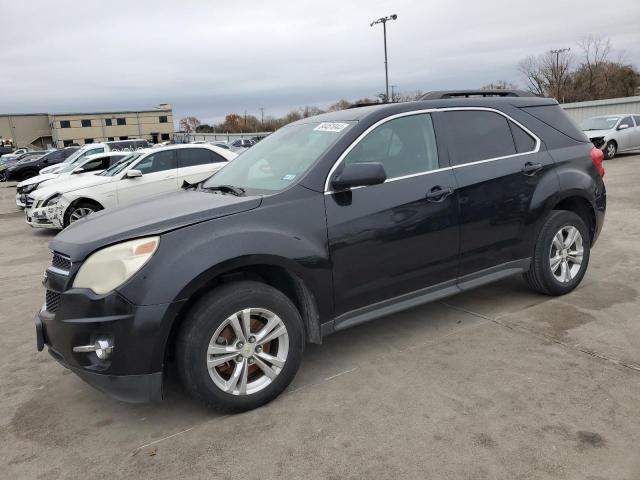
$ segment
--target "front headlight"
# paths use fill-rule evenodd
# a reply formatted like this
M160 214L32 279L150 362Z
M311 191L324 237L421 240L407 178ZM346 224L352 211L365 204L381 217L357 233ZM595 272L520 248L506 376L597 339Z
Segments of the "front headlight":
M39 183L34 183L34 184L23 187L22 186L23 190L21 193L26 193L26 194L30 193L36 189L39 185Z
M143 238L124 242L99 250L88 257L81 267L73 283L73 288L88 288L97 294L103 294L111 291L124 283L143 267L156 251L159 244L159 236Z
M55 194L55 195L44 201L43 205L41 206L49 206L57 204L60 200L62 196L61 194Z

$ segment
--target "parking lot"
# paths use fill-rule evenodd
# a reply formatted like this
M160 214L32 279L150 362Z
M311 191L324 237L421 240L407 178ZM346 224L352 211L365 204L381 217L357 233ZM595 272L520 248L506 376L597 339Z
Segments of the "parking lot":
M640 155L622 155L605 163L608 207L604 230L592 254L589 270L583 284L567 297L551 298L532 293L518 277L337 333L320 345L308 345L301 370L288 391L269 405L244 414L226 415L207 410L190 399L176 382L169 382L164 403L131 406L109 399L57 364L46 352L36 352L33 319L43 300L42 273L51 260L47 245L54 233L29 229L14 202L15 188L10 184L0 184L0 381L0 477L7 478L266 478L343 479L347 478L600 479L640 479L640 241Z

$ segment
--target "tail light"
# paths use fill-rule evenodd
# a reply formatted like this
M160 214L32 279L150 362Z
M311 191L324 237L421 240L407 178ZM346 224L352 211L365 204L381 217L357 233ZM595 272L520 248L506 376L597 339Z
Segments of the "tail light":
M605 171L603 167L604 154L600 149L596 148L592 148L591 153L591 157L592 161L596 167L601 177L605 176Z

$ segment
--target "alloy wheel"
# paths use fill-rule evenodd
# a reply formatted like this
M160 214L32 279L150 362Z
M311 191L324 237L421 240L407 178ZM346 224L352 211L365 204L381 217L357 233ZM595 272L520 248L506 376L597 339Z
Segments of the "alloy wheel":
M555 279L561 283L567 283L574 279L580 271L583 259L583 239L578 229L573 226L568 225L563 227L554 235L550 249L549 258L550 269Z
M69 224L73 223L78 220L87 216L94 212L94 210L90 208L86 207L80 207L74 209L69 216Z
M264 389L272 383L282 370L286 362L289 350L289 337L285 324L278 315L264 308L247 308L233 314L226 318L211 337L207 351L206 360L208 372L215 385L223 391L233 395L249 395Z
M606 148L606 152L607 158L613 158L616 152L616 148L615 144L611 143L609 143Z

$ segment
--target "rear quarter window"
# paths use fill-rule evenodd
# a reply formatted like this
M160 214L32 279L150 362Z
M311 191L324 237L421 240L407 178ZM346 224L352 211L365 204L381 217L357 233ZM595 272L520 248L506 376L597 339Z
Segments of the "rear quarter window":
M521 110L533 116L554 129L575 140L582 142L589 142L588 138L568 116L562 108L558 105L546 105L542 106L524 107Z

